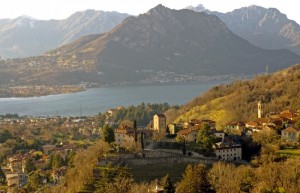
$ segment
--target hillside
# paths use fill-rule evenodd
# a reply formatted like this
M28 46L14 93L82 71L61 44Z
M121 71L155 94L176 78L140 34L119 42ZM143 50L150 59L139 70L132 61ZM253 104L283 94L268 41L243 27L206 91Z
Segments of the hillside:
M87 10L82 12L76 12L68 18L63 20L39 20L24 16L13 19L4 19L0 20L0 56L3 58L10 58L25 57L37 55L44 53L46 51L71 42L79 38L79 37L91 34L99 34L110 30L129 15L116 12L108 12L91 10Z
M202 118L216 120L219 127L232 121L245 121L255 119L257 115L257 103L260 99L264 104L266 113L274 112L278 112L285 109L300 110L300 101L298 94L300 91L300 63L289 68L270 75L261 75L251 80L236 81L226 85L222 85L214 87L204 94L195 98L177 111L173 110L170 110L166 112L169 122L175 121L176 122L189 120L195 118L200 119Z

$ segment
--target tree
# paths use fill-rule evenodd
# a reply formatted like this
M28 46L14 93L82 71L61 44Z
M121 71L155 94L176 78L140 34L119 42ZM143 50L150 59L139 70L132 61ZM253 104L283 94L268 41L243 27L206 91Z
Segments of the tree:
M137 124L135 119L133 124L134 132L134 142L137 143Z
M144 134L142 131L140 135L142 136L140 136L141 140L140 139L141 145L142 153L144 150L144 145L145 147L144 142Z
M212 193L213 191L207 177L207 172L204 165L200 164L199 164L192 166L193 165L188 165L183 176L183 178L179 183L176 189L176 193Z
M94 183L96 188L96 193L104 193L108 192L115 193L125 193L129 191L132 183L133 183L133 180L130 173L128 169L123 167L113 166L109 164L104 168L100 168L100 178Z
M29 176L29 179L27 184L26 187L27 191L30 192L34 192L39 189L39 188L41 185L41 176L39 175L39 171L34 171L36 172L32 172Z
M0 184L1 184L5 183L6 177L5 179L5 175L2 169L1 168L0 166Z
M169 174L168 174L163 178L162 182L163 180L163 185L164 193L175 193L175 187L173 185L169 176Z
M63 162L64 162L60 155L59 154L55 154L52 161L52 165L51 165L53 169L62 167L63 166Z
M201 149L205 149L210 150L212 149L212 146L215 140L215 137L211 129L210 130L210 126L206 124L204 124L200 129L198 132L197 141L196 141L200 146Z
M110 143L114 142L115 140L114 132L112 128L107 125L105 125L102 131L102 137L103 141Z
M1 132L0 133L0 143L2 143L6 142L6 140L13 138L12 134L6 129L5 129Z
M36 168L33 162L33 160L34 159L30 158L26 160L25 163L25 172L28 173L29 173L36 170Z
M220 162L216 162L218 163L214 163L210 171L209 172L209 178L211 183L215 189L217 193L224 193L239 192L240 190L240 185L242 178L238 175L238 171L234 165Z
M186 145L185 138L182 143L182 151L183 155L186 155Z

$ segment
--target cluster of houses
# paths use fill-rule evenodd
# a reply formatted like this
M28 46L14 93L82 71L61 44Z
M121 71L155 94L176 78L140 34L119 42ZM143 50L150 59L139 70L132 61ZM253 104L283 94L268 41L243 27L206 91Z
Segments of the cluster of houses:
M290 110L286 110L278 113L272 113L265 117L263 117L262 109L261 106L260 102L258 105L258 117L257 119L253 121L243 122L234 122L227 125L226 124L225 130L230 131L234 131L246 134L246 135L250 135L255 132L259 132L265 130L273 130L280 134L283 141L292 142L298 142L300 138L300 129L295 126L295 122L299 117L300 113L295 111Z
M50 170L46 169L49 165L50 159L50 155L59 155L64 161L69 153L76 151L76 145L65 142L58 145L46 145L42 146L43 151L31 150L26 153L19 153L12 155L8 155L7 158L6 165L0 166L5 176L7 182L8 192L13 192L13 191L26 185L28 181L28 177L29 173L26 172L26 161L31 160L36 170L39 170L39 175L42 176L41 183L45 184L50 182L55 183L62 180L67 170L67 166L62 166L58 168L54 168Z
M216 130L215 127L215 122L211 120L200 120L194 119L180 125L172 124L167 125L165 115L161 114L157 114L153 116L152 127L149 129L141 129L136 132L146 132L146 137L151 138L155 132L160 133L166 133L175 135L184 139L186 143L196 143L200 126L204 124L208 125L215 136L215 142L212 148L213 148L214 153L218 159L230 161L238 160L242 160L242 146L240 140L239 135L251 135L255 132L259 132L267 129L271 129L281 134L281 138L283 141L294 142L299 142L300 130L294 126L295 120L299 117L299 113L291 110L286 110L279 113L275 113L268 115L269 116L264 118L263 105L259 100L257 119L253 121L244 122L240 121L227 124L222 131ZM134 142L134 129L132 128L123 126L116 129L115 132L115 139L117 144L122 145L129 144ZM239 137L232 137L232 135L228 135L228 133L235 133Z
M219 159L228 160L230 161L242 159L242 146L237 141L227 137L223 131L219 131L215 129L215 122L210 120L198 120L194 119L180 126L174 124L166 125L166 119L165 115L161 114L155 114L153 117L153 121L151 129L143 129L137 130L137 133L143 132L146 139L150 139L155 133L166 133L167 127L170 135L177 134L177 136L184 138L186 143L195 143L197 139L198 133L200 129L200 125L205 124L210 126L211 130L215 136L216 142L213 147L214 152ZM118 145L127 146L131 143L134 143L134 129L126 126L123 126L115 129L115 140Z
M55 117L21 117L15 116L17 117L0 117L0 125L6 126L8 125L15 126L19 126L26 125L27 128L33 128L33 134L35 133L39 133L42 127L43 128L50 128L54 126L52 125L59 125L60 128L64 129L65 132L72 131L72 133L74 133L82 135L88 137L94 135L99 135L101 134L101 130L96 123L96 118L94 117L84 118L67 117L69 118ZM24 139L30 139L30 136L20 136Z

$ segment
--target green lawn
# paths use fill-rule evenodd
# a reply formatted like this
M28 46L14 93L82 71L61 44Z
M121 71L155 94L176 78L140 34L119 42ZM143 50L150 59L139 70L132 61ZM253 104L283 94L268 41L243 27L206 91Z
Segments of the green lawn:
M283 149L285 150L280 150L276 152L277 154L284 155L285 155L300 156L300 149Z

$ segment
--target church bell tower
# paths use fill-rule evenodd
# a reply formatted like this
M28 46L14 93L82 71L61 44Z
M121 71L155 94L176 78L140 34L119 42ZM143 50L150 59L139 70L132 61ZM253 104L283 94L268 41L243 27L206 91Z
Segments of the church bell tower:
M263 116L263 105L261 101L262 100L259 100L258 105L258 118L262 118Z

